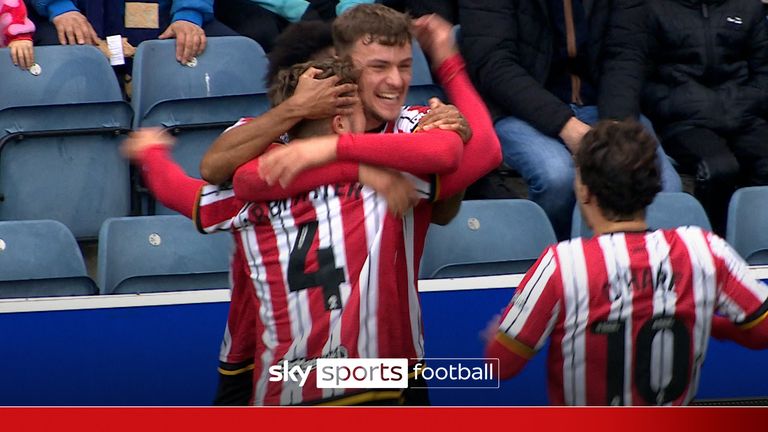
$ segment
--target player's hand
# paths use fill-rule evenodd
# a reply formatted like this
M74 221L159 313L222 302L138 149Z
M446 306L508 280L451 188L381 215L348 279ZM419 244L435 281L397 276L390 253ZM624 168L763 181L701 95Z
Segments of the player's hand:
M491 319L486 325L486 326L480 333L480 338L486 345L492 341L496 336L499 331L499 326L502 314L498 313L491 318Z
M360 101L357 92L357 85L349 83L337 85L339 80L338 76L321 79L314 78L322 71L315 68L310 68L300 76L294 95L288 100L303 113L303 117L309 119L318 119L330 117L336 115L352 115L355 106Z
M34 53L33 42L30 40L15 40L17 41L10 42L8 46L13 64L23 69L29 69L34 63Z
M157 38L164 39L176 38L176 60L182 63L186 63L192 60L192 58L203 53L206 47L207 39L203 30L200 26L188 21L181 20L171 23L167 29Z
M70 45L79 44L98 45L99 38L95 31L84 15L77 11L69 11L55 17L52 21L57 31L59 42L63 45Z
M426 131L435 128L456 131L461 137L463 142L466 143L472 138L472 131L466 119L454 105L446 105L438 98L431 98L429 101L430 111L422 118L417 126L416 131L422 130Z
M454 37L452 24L436 14L428 14L412 21L412 30L419 44L431 61L432 68L438 68L445 60L458 52L458 49Z
M574 117L571 117L558 134L572 154L574 154L578 151L582 139L591 128L590 126Z
M170 147L175 143L175 139L161 128L143 128L130 133L123 142L120 148L121 154L126 158L134 161L139 159L145 149L159 145L163 146Z
M387 202L387 209L396 217L401 217L404 213L417 204L419 197L412 183L399 172L387 169L361 164L359 170L359 179L361 183L370 187L383 196Z
M291 140L290 144L281 147L266 153L259 158L259 176L270 186L278 183L283 187L287 187L299 173L307 169L324 165L335 160L338 137L337 135L325 136Z

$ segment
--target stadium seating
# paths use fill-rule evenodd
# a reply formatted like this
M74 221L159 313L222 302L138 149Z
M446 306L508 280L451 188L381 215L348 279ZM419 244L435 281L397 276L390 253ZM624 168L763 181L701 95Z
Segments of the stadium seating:
M519 273L525 272L534 262L546 247L556 242L556 237L549 221L542 209L532 201L509 199L507 200L486 200L464 201L458 215L446 226L430 225L421 264L420 278L438 278L478 276Z
M229 262L232 246L231 236L227 233L207 235L199 234L190 220L180 215L146 216L108 219L102 226L99 237L97 281L102 294L117 294L208 289L220 289L228 287Z
M660 192L647 210L646 217L649 228L654 229L671 228L688 225L698 226L711 231L711 224L701 204L691 195L685 193L671 192ZM573 214L571 234L572 238L581 237L591 237L593 233L586 224L582 217L579 207L576 204Z
M94 238L102 222L109 217L124 216L130 212L130 179L128 162L119 155L118 145L131 126L132 108L125 102L112 69L104 55L93 46L44 46L35 48L36 60L40 67L38 76L14 66L6 49L0 50L0 69L3 75L0 90L0 220L54 219L62 222L80 239Z
M435 83L432 77L430 66L420 46L415 39L412 41L413 51L413 74L406 100L406 105L427 105L430 97L438 97L445 101L446 97L441 87Z
M221 132L242 117L259 115L268 108L264 75L267 69L267 60L261 47L253 40L240 36L208 38L207 49L194 62L184 65L176 61L175 50L175 40L151 40L143 42L138 47L134 61L132 105L136 114L133 127L155 126L167 129L176 136L177 143L173 150L173 158L192 176L199 177L199 164L203 154Z
M768 186L742 188L736 191L731 199L728 211L727 240L741 256L745 258L750 265L768 265Z
M98 293L93 281L87 276L85 264L74 237L67 227L58 221L48 220L32 220L28 221L0 221L0 298L19 298L82 295L93 295Z

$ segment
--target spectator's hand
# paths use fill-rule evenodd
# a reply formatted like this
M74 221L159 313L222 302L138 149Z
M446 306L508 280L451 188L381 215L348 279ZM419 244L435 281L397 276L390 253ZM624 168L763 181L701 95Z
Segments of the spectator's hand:
M30 40L16 40L11 42L10 42L8 46L13 63L17 66L23 69L29 69L34 63L34 53L33 42Z
M574 117L571 117L558 134L572 154L574 154L578 151L582 139L591 128L590 126Z
M383 196L387 202L387 208L396 218L401 216L418 202L419 197L412 183L399 172L387 169L361 164L359 170L359 182L370 187Z
M357 85L349 83L338 85L339 77L335 76L323 79L316 79L317 74L321 73L320 69L310 68L300 76L294 95L290 99L292 103L303 111L303 117L310 119L320 119L338 115L351 115L356 104L360 102L357 92Z
M174 144L175 139L161 128L142 128L131 133L123 142L120 148L121 154L126 158L135 161L139 159L145 149L158 145L170 147Z
M456 131L460 136L465 144L472 138L472 131L466 119L454 105L446 105L438 98L431 98L429 101L430 111L422 118L417 126L416 131L422 130L426 131L435 128Z
M291 140L290 144L268 152L259 158L259 176L272 187L278 181L282 187L288 186L298 174L307 169L324 165L335 160L338 136L334 135Z
M56 16L52 21L57 31L60 44L65 45L83 44L94 45L98 44L99 38L95 31L84 15L77 11L70 11Z
M207 40L203 29L199 26L193 23L182 20L171 23L168 27L158 38L163 39L176 38L176 60L182 63L187 63L194 57L203 53L206 47Z
M413 33L421 47L430 59L433 68L439 67L445 60L458 52L453 33L453 26L443 18L436 14L428 14L412 21L412 25Z

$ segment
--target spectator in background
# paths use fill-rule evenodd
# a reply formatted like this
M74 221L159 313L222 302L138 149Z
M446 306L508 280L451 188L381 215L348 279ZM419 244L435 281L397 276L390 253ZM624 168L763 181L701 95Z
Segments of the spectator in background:
M319 60L332 57L336 54L333 46L332 27L329 22L319 21L303 21L288 26L277 38L274 42L274 47L268 56L269 65L265 81L267 86L271 86L275 77L280 70L311 60Z
M432 13L438 14L452 24L459 24L459 4L458 0L401 0L397 3L402 3L406 10L414 17L418 17ZM382 3L389 5L386 0Z
M13 63L21 68L26 69L34 64L34 52L32 38L35 28L34 24L28 19L25 5L22 0L0 0L0 47L8 47Z
M599 117L597 108L603 42L614 0L595 0L591 2L547 0L462 0L460 4L461 44L473 82L491 110L501 145L505 163L520 173L528 183L530 199L540 204L549 217L559 238L564 239L570 236L570 222L575 201L572 188L574 173L572 158L582 138ZM664 154L660 151L664 190L678 192L681 188L680 179ZM640 119L651 130L648 120Z
M275 39L289 24L301 21L320 20L329 22L349 8L355 5L365 3L373 3L373 0L257 0L217 0L215 6L216 17L239 33L257 41L269 53L273 48Z
M486 358L499 358L501 379L516 375L531 357L551 338L548 360L549 399L554 405L683 405L694 399L710 335L732 340L754 349L768 349L768 286L750 276L748 266L723 239L696 226L650 231L645 219L646 209L661 187L656 140L636 121L602 121L587 133L575 155L575 193L584 218L595 233L595 238L568 240L547 248L524 278L499 323L496 337L487 345Z
M156 37L160 39L176 38L176 56L178 61L185 63L205 50L207 36L215 36L236 35L233 31L215 20L213 16L213 0L160 0L156 9L148 9L132 10L138 3L113 2L122 9L116 11L111 9L111 3L106 6L106 13L123 18L134 14L141 15L141 20L151 34L143 34L143 39L130 41L136 45L139 41ZM98 45L100 38L93 25L83 13L83 8L87 2L83 0L26 0L32 5L36 13L32 13L31 17L38 27L36 38L36 45L61 45L82 44ZM107 29L108 32L123 31L130 28L125 22L120 22L117 29Z
M728 203L735 188L741 185L768 185L768 25L762 3L751 0L682 0L672 1L650 0L625 0L615 17L615 25L606 45L606 55L604 87L605 101L600 106L600 111L614 118L634 117L640 108L650 116L656 126L665 149L678 163L681 171L695 176L695 195L706 209L715 231L721 235L725 233Z

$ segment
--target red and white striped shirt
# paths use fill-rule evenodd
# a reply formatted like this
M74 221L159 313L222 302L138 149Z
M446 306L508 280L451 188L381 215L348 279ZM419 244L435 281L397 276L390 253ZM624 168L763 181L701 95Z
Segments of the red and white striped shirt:
M413 229L404 229L403 220L389 216L385 199L371 189L354 182L322 186L289 199L247 204L245 211L232 221L231 227L238 232L256 294L261 328L256 347L254 403L258 405L287 405L311 402L343 395L344 389L316 389L314 370L303 387L292 381L270 382L269 367L287 361L289 365L311 366L319 358L423 357L420 311L412 269L401 273L412 275L410 289L400 292L399 278L391 278L393 263L415 269L412 252L385 264L381 257L396 257L402 243L395 236L405 236L406 243L413 243ZM384 131L391 133L410 132L427 110L404 108L399 120L385 126ZM412 176L424 198L428 198L431 184Z
M387 213L385 200L372 190L349 182L358 179L356 164L351 178L328 180L328 174L342 174L343 168L309 171L301 175L328 184L304 193L298 185L308 183L298 178L291 184L297 188L292 198L276 200L277 196L261 195L242 196L250 202L247 220L236 219L234 227L240 231L259 305L259 320L263 328L258 343L254 373L255 404L293 404L316 401L343 394L341 390L316 389L314 375L310 376L303 389L293 382L269 382L269 367L285 360L292 365L309 365L320 357L402 358L421 359L424 354L421 317L417 286L418 268L431 215L431 205L424 200L400 219ZM469 82L460 56L456 55L443 63L437 71L447 92L464 113L473 130L473 136L466 145L460 168L442 177L440 185L412 177L423 197L449 196L465 188L500 162L499 146L487 110ZM438 146L422 147L413 143L426 144L423 136L401 140L401 150L396 150L391 140L386 147L368 135L364 137L341 136L337 154L363 158L375 154L372 158L357 161L401 168L408 171L404 159L416 160L414 172L436 172L438 158L445 159ZM398 119L383 126L383 133L411 133L427 110L423 107L404 107ZM240 167L234 178L236 192L241 176L245 186L259 182L258 169L247 172L249 164L257 169L257 160ZM433 143L456 137L450 132L437 131L427 140ZM414 157L419 152L427 155Z
M607 234L591 239L573 239L548 248L526 275L501 321L499 342L513 348L537 351L551 337L548 361L550 403L573 405L676 405L689 403L696 394L700 371L707 349L713 314L721 314L737 324L755 323L764 318L768 305L768 286L749 277L747 265L724 240L697 227L683 227L678 229Z

